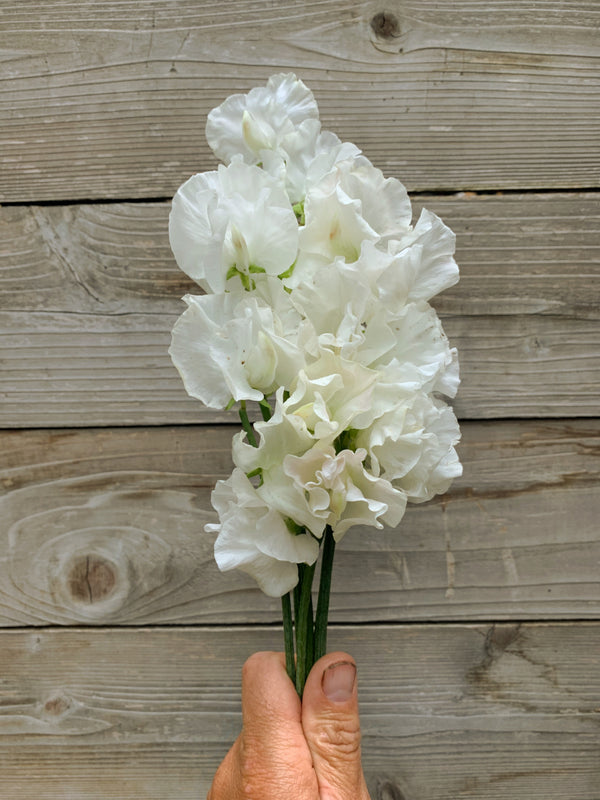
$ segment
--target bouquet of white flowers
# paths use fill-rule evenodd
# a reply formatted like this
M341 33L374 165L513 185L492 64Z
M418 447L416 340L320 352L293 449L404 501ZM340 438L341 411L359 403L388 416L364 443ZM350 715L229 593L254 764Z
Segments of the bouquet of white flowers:
M234 471L226 481L218 481L211 498L220 521L205 528L216 533L215 558L221 571L237 568L250 574L267 595L282 597L287 669L301 695L310 666L325 653L331 572L335 545L351 526L398 526L408 502L423 502L444 491L462 470L454 448L461 435L455 415L442 398L454 397L459 383L456 349L451 348L429 298L458 281L453 234L435 214L423 210L414 227L408 194L399 180L384 177L353 144L341 142L334 133L322 130L313 93L292 74L278 74L245 95L235 94L208 115L207 142L223 163L218 170L192 176L174 196L169 228L172 249L178 264L206 293L184 297L187 307L173 329L170 354L188 393L212 408L225 409L238 403L243 430L233 438ZM312 584L319 552L323 550L316 614L313 619ZM257 402L263 419L252 424L245 403Z

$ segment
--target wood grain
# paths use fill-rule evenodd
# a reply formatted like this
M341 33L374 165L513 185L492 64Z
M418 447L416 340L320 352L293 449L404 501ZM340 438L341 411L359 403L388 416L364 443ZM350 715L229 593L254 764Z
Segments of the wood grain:
M183 307L179 299L192 285L174 264L167 242L167 203L0 208L0 224L6 248L0 258L0 357L3 373L0 425L10 427L162 424L231 421L234 416L208 410L187 396L167 354L171 327ZM594 194L486 197L416 198L415 213L423 205L440 213L457 234L462 281L435 301L452 342L459 347L463 382L455 407L462 418L531 417L597 414L600 395L599 249L600 202Z
M0 797L28 800L193 800L205 796L216 767L240 729L239 668L252 651L281 648L280 607L241 573L218 573L204 524L215 519L209 496L215 481L230 474L234 415L211 412L187 397L167 354L170 328L183 307L179 297L195 289L172 260L167 235L168 198L189 175L216 166L203 137L207 112L233 92L250 90L278 71L294 71L316 92L324 127L359 145L374 164L412 189L414 206L433 209L456 231L461 282L435 301L452 342L459 347L463 381L455 409L462 419L464 475L444 497L409 509L397 531L352 530L338 548L333 581L330 646L353 652L359 664L364 767L373 800L599 800L600 692L600 288L600 6L590 0L455 0L308 0L201 2L192 0L19 0L0 8L0 550Z
M373 799L406 798L504 800L507 796L549 800L566 798L596 800L600 769L597 757L600 627L596 623L559 624L344 627L331 629L331 649L341 648L355 655L359 668L364 768ZM138 798L148 800L204 797L216 767L240 729L239 676L242 663L255 650L280 648L278 629L107 629L5 631L0 634L0 668L3 680L0 698L1 780L5 795L27 800Z
M15 311L0 314L4 400L0 414L0 426L15 427L191 424L234 420L236 414L211 410L187 396L167 353L175 315L127 314L113 316L38 312L25 316ZM453 407L460 418L596 416L600 401L600 322L502 316L449 319L444 326L452 344L458 347L461 363L462 386Z
M106 314L180 312L179 298L185 293L199 290L175 264L168 242L169 203L147 202L53 206L0 207L0 235L4 245L0 253L0 306L3 310ZM600 195L593 193L570 193L483 195L461 192L453 196L413 195L412 201L415 220L423 206L440 215L456 234L461 281L435 299L436 308L446 316L548 315L576 319L600 319Z
M237 0L218 7L192 0L142 0L122 3L85 0L76 6L27 0L4 8L2 23L2 120L0 195L2 202L169 196L184 179L215 164L202 136L207 112L230 94L262 84L273 72L295 70L315 91L325 127L358 144L376 164L414 189L582 188L597 185L600 171L598 49L599 9L592 3L547 2L541 14L538 3L501 0L491 3L390 0L384 7L372 0L257 4L254 0Z
M212 556L213 536L203 532L204 523L216 519L209 500L215 480L227 477L231 469L230 448L234 428L214 427L1 432L0 445L5 464L0 476L0 548L6 557L0 563L0 622L3 626L60 624L251 623L279 620L280 603L263 596L251 579L237 572L219 573ZM336 621L466 620L599 617L600 599L597 565L600 554L600 421L569 420L541 422L464 423L460 453L465 472L448 494L425 505L411 506L397 530L351 529L338 548L334 573L331 618Z

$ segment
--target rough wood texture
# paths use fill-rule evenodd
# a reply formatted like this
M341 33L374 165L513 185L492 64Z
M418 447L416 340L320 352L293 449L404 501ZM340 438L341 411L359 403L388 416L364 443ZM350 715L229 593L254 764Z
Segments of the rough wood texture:
M216 428L3 432L0 439L5 465L0 481L5 493L0 499L0 549L6 556L0 564L0 625L186 623L278 621L280 604L265 597L250 579L239 573L219 574L212 556L212 537L202 531L205 523L214 519L209 496L215 480L229 475L232 428ZM509 422L464 424L461 451L465 474L444 498L410 508L397 531L350 530L338 550L333 582L332 619L337 621L502 619L577 617L599 617L600 599L597 565L600 558L600 422L575 420L549 423Z
M0 237L4 245L0 253L0 306L3 310L115 315L130 313L180 313L179 297L199 289L176 265L170 251L167 226L170 203L117 203L88 205L0 207ZM415 219L424 206L441 216L457 235L457 257L461 272L460 282L434 299L437 309L446 316L547 315L572 319L600 319L600 194L584 193L478 195L473 193L458 193L454 196L418 195L411 197Z
M411 189L506 188L578 188L596 185L600 173L598 51L599 11L594 3L544 3L501 0L491 3L391 0L383 6L373 0L264 3L242 0L216 6L191 0L82 1L78 5L26 0L4 7L2 17L2 160L0 200L5 201L150 197L169 196L183 179L214 164L202 135L207 112L233 91L245 91L279 70L294 70L311 85L321 106L324 126L359 145L378 166L402 179Z
M233 420L233 416L205 409L201 403L188 398L167 353L172 325L183 307L178 298L193 287L174 264L167 242L167 204L119 204L57 207L15 207L0 209L0 226L6 250L0 260L3 279L0 291L0 359L2 363L4 401L0 408L0 423L4 427L197 423ZM435 300L452 342L459 347L463 382L455 407L460 417L473 418L596 415L600 398L600 244L600 202L596 194L416 198L415 212L423 205L439 213L457 233L462 282Z
M170 329L191 286L174 264L168 247L166 198L191 174L216 165L204 141L205 114L229 94L263 83L272 72L294 70L316 91L324 126L357 143L384 173L398 177L457 232L462 281L435 302L450 336L460 349L463 383L456 408L463 421L463 476L445 497L410 509L397 532L352 530L340 545L334 577L330 645L353 652L360 666L365 769L373 800L599 800L600 667L600 418L600 390L600 124L600 6L590 0L446 0L308 0L201 2L194 0L16 0L0 4L0 204L0 240L0 493L0 797L29 800L199 800L239 728L239 670L251 651L281 647L280 609L241 574L218 574L204 523L215 518L209 500L212 484L230 472L230 425L175 427L179 424L232 422L187 397L167 354Z
M359 666L364 768L374 800L427 798L431 800L530 798L534 800L596 800L600 774L598 758L600 672L598 668L599 624L567 625L389 626L332 628L330 646L352 652ZM4 685L0 705L0 782L4 796L28 800L90 800L155 800L204 798L218 763L239 731L239 675L242 662L256 649L280 649L280 630L255 628L184 630L134 629L14 631L0 633L0 671Z

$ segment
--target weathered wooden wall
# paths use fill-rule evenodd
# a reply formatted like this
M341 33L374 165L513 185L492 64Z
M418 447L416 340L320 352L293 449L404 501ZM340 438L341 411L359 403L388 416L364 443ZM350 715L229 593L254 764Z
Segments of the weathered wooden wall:
M202 136L206 112L232 92L247 90L278 70L294 70L315 90L325 125L358 144L379 167L407 183L415 204L437 211L457 233L461 282L436 301L449 335L460 351L463 382L455 407L462 421L464 475L444 497L411 509L396 532L351 531L339 549L332 596L333 644L356 654L360 668L365 768L373 800L600 799L600 193L600 9L595 2L431 0L199 3L193 0L0 1L0 542L0 796L30 800L161 800L201 798L239 725L239 670L246 656L258 648L280 648L279 608L242 575L217 573L204 523L211 518L210 488L230 470L231 415L209 412L187 397L167 356L169 333L189 284L171 259L166 231L169 198L185 177L214 165Z

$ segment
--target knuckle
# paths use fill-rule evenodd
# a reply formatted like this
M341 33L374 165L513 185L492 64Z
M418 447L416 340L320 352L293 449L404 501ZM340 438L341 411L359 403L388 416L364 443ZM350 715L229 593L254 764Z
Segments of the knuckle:
M317 742L320 749L328 754L328 758L336 758L342 760L349 760L360 754L360 748L361 738L360 727L356 719L331 719L324 721L317 733Z

